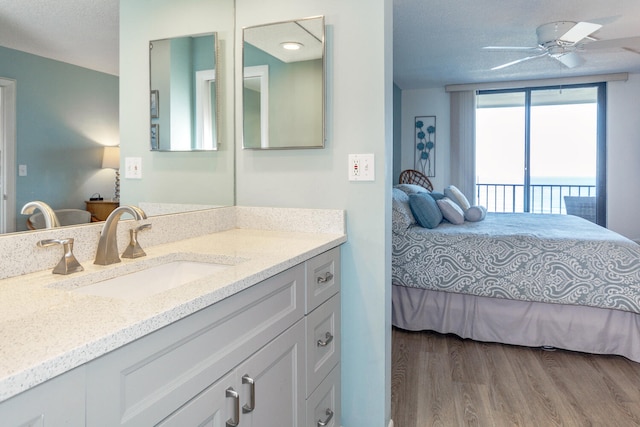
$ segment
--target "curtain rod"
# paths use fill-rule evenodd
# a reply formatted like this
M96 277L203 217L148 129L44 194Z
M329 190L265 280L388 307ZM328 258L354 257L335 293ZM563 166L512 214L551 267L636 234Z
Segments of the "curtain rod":
M617 73L613 74L608 74L585 76L531 80L504 81L479 83L445 85L445 92L471 91L501 89L509 89L525 87L539 87L578 84L595 83L613 81L624 81L628 80L628 73Z

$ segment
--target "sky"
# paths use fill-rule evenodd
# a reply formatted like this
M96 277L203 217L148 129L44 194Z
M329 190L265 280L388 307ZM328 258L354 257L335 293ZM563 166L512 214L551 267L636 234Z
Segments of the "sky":
M531 112L531 172L532 182L536 183L536 178L551 177L583 177L592 178L595 185L596 166L597 104L586 104L533 106ZM524 107L506 107L504 108L482 108L477 110L476 127L476 169L478 183L522 183L524 164Z

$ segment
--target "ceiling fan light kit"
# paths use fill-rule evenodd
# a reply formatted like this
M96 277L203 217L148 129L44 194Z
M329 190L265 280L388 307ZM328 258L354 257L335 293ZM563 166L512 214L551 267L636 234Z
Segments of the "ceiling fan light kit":
M559 21L541 25L536 30L538 46L534 47L523 47L489 46L483 49L490 50L511 50L537 52L535 54L494 67L490 70L499 70L519 63L546 56L557 60L569 69L582 65L585 61L576 51L583 52L599 49L620 48L638 53L630 47L635 43L640 42L640 37L632 37L609 40L599 40L591 36L595 32L600 29L603 25L587 22Z

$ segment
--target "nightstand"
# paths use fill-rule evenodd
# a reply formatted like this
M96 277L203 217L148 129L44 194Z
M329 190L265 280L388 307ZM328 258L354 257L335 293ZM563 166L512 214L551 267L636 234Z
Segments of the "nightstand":
M119 206L119 201L106 201L85 201L86 205L86 210L91 212L91 222L104 221L108 217L111 212Z

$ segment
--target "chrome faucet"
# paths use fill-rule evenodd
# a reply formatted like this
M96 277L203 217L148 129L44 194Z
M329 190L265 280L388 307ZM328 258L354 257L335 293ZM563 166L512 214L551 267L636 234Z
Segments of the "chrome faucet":
M47 204L41 201L32 201L27 203L23 206L21 210L21 214L26 215L30 215L34 213L35 209L39 209L42 213L45 221L45 228L49 229L55 227L60 227L59 221L53 209Z
M107 218L101 232L95 259L94 264L103 265L108 265L120 262L117 244L117 224L123 214L128 213L133 216L135 220L140 220L148 218L142 209L132 206L120 206L111 212Z

